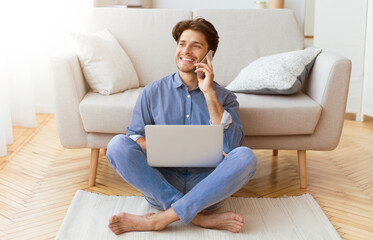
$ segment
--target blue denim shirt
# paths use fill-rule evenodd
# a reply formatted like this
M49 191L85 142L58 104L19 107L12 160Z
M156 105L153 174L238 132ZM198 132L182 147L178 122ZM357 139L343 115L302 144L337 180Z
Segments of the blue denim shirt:
M178 72L177 72L152 83L146 86L138 98L135 106L130 124L127 130L127 136L136 135L145 136L145 125L210 125L210 118L205 98L198 86L188 93L188 88L182 81ZM214 81L213 87L217 94L219 100L225 111L229 113L232 119L229 125L224 127L224 132L223 149L226 154L243 143L244 136L243 127L239 115L239 105L234 94L218 84Z

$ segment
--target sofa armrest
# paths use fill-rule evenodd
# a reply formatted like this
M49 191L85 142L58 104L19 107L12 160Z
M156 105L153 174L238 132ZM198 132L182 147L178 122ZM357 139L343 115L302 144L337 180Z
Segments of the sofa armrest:
M321 136L328 144L324 147L330 150L334 149L339 143L343 125L348 93L351 70L351 61L345 57L329 52L323 52L318 55L305 88L305 93L321 105L322 109L322 113L317 127L314 134Z
M72 53L67 55L53 57L51 60L51 65L52 77L54 85L55 107L55 115L58 133L62 146L69 148L75 148L86 147L87 143L87 134L83 126L79 111L79 104L88 91L88 87L84 79L77 56Z

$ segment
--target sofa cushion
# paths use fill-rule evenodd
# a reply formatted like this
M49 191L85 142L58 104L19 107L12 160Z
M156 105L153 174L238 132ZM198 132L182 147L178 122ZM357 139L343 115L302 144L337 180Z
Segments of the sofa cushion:
M106 96L96 93L90 92L84 97L79 106L80 113L84 127L87 132L108 133L126 133L126 128L130 122L133 110L137 99L143 88L138 88L125 91L124 92Z
M319 120L322 110L321 106L305 94L301 92L290 96L266 95L236 94L240 105L240 116L243 124L245 135L249 136L272 135L297 135L312 134ZM139 88L108 96L103 96L97 93L90 92L84 97L79 106L80 114L83 122L84 128L87 132L106 133L126 133L126 128L130 122L133 110L137 99L143 88Z
M237 99L240 105L240 117L243 124L244 130L246 136L275 135L298 135L311 134L313 133L321 115L322 107L308 96L301 92L289 96L277 95L258 95L237 93Z
M293 94L301 90L315 61L317 55L321 52L320 48L312 47L302 50L288 52L262 57L249 64L247 67L243 68L236 78L227 86L227 89L237 93L271 94L281 94L286 95Z
M85 77L93 92L97 92L104 95L109 95L115 93L122 92L125 90L139 87L139 81L135 70L129 57L112 34L106 29L95 34L86 34L76 33L72 34L75 50L78 56Z

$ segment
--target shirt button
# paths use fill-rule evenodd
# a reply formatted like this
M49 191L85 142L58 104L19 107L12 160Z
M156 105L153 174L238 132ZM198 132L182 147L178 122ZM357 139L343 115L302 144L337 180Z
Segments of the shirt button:
M188 95L187 98L190 98L190 95Z
M187 118L189 118L189 114L185 116L187 116Z

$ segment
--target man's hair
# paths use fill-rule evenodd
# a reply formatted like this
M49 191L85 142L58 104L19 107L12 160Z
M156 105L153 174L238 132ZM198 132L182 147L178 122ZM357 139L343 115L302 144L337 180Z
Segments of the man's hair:
M184 20L177 23L174 27L172 31L173 38L178 42L181 35L184 31L189 29L192 30L200 32L204 35L208 44L208 49L214 51L214 55L216 51L218 46L219 41L219 37L217 32L214 26L208 21L201 17L198 17L192 20Z

